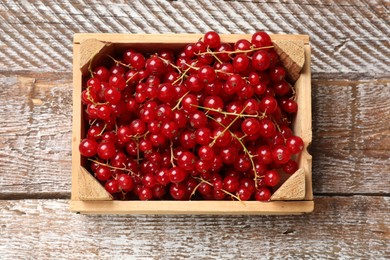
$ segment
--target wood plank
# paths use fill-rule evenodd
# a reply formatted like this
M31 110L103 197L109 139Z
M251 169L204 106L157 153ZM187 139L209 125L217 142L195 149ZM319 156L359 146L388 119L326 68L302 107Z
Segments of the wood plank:
M88 259L105 258L151 258L155 259L170 258L219 259L223 258L244 259L272 258L276 256L283 258L300 258L377 259L390 257L390 220L388 216L390 205L390 197L375 197L354 196L350 197L325 197L315 198L316 206L315 212L309 215L293 216L209 216L186 215L168 216L161 215L107 216L93 216L77 215L68 211L68 200L32 200L0 201L0 253L3 259L22 259L29 258L38 259L61 258Z
M5 71L11 69L21 71L38 69L45 71L70 71L72 55L72 40L74 32L147 33L203 33L211 29L223 33L252 33L256 30L265 30L273 33L310 34L313 53L313 66L314 78L317 73L335 74L340 72L351 77L387 77L390 71L390 46L389 35L390 27L389 4L382 1L333 1L309 1L289 3L281 1L208 1L204 0L182 1L157 1L152 0L132 1L132 5L110 0L95 4L92 0L78 1L56 1L39 0L35 1L3 1L0 7L0 70ZM239 12L232 12L232 10L242 10Z
M1 193L31 194L38 193L66 193L70 190L71 142L71 132L72 84L69 74L54 73L49 75L37 74L4 75L0 76L0 128L0 159ZM38 104L33 100L41 100Z
M106 201L87 201L73 200L73 197L70 203L70 211L85 214L150 214L154 215L158 214L173 215L181 214L192 215L198 214L219 215L294 215L298 214L309 213L313 211L314 205L313 201L275 201L269 202L247 201L244 202L240 201L171 201Z
M0 113L0 173L2 179L0 186L0 198L41 197L54 196L62 198L70 196L71 157L72 77L69 73L44 73L40 74L26 73L2 73L0 77ZM324 79L313 81L313 141L311 148L313 159L313 171L314 193L379 193L390 194L389 187L390 161L388 156L390 148L390 122L389 79L357 81L335 81Z
M375 194L390 195L390 150L356 150L322 149L318 147L312 152L313 156L313 183L314 193L339 194Z
M141 44L146 43L156 44L160 43L167 44L165 43L185 44L191 42L196 42L203 37L203 34L190 34L182 33L180 38L173 34L133 34L107 33L103 34L99 33L78 33L74 35L73 40L74 43L81 43L87 40L94 39L108 43L112 42L119 43L137 43ZM278 34L270 34L272 41L284 41L286 40L301 41L305 44L309 43L309 35L302 35L294 34L296 35ZM242 34L241 38L236 35L232 34L220 34L221 41L224 42L233 43L242 38L250 40L252 35L248 34Z
M390 78L377 80L347 81L349 80L339 81L328 80L324 79L312 81L313 103L312 101L313 113L313 147L317 147L320 149L341 149L354 150L358 149L369 150L390 150Z

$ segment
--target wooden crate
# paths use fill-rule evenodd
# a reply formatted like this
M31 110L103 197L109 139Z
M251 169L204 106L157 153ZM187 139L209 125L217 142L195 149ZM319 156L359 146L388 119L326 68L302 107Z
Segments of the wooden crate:
M162 35L126 34L74 34L73 85L73 127L72 150L72 192L70 204L70 211L88 214L225 214L297 214L312 212L314 208L311 174L312 162L311 155L306 151L312 140L311 119L311 82L309 37L305 35L270 35L280 56L284 59L286 65L291 71L295 70L297 65L292 60L302 64L303 68L299 77L295 84L299 108L294 123L293 129L295 134L301 136L305 144L304 150L298 158L299 170L288 178L273 195L270 202L247 201L243 202L237 201L123 201L113 200L96 179L82 167L85 163L81 157L78 148L80 141L85 135L81 98L83 76L87 76L88 66L98 64L100 59L115 50L132 47L140 51L154 51L164 48L181 48L190 42L195 42L203 36L196 34ZM250 39L250 35L220 35L223 42L233 43L242 38Z

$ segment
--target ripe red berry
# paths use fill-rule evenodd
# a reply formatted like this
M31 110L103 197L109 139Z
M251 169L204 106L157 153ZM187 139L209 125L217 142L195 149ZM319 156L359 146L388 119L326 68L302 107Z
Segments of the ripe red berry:
M203 38L204 43L210 47L211 48L216 48L219 44L220 46L220 37L217 32L212 31L210 31L206 33Z
M242 131L247 135L253 135L259 132L260 130L260 123L258 119L254 118L247 118L242 122L241 127Z
M187 172L183 169L180 167L173 167L168 171L168 175L171 182L175 183L179 183L185 180L187 176Z
M259 71L264 71L269 68L270 64L270 58L268 52L264 50L258 50L260 51L256 51L252 56L252 61L251 63L254 68Z
M291 154L290 150L285 146L276 146L272 151L272 158L275 163L280 164L284 164L288 162L290 160Z
M268 172L267 170L264 176L264 180L265 184L271 187L273 187L277 185L279 183L280 179L280 175L277 171L273 170L269 170Z
M252 35L251 42L255 47L259 47L272 46L272 42L270 37L266 32L260 31L261 32L257 32Z
M132 177L126 174L120 174L117 178L118 185L121 190L125 192L127 192L131 191L134 187L135 186L133 181Z
M105 187L106 191L110 193L110 194L114 194L118 192L119 190L119 188L118 181L114 179L111 179L106 182Z
M97 152L98 156L102 159L110 159L115 156L116 150L115 146L113 143L109 142L103 142L99 144L97 148Z
M91 157L95 155L97 151L98 145L96 141L91 139L83 139L80 144L79 146L79 150L81 154L82 155L86 157Z
M269 189L265 187L260 187L256 190L255 195L255 199L258 201L269 201L270 197L271 197L271 193Z
M287 147L291 152L292 154L296 154L301 152L303 150L304 146L303 140L298 136L291 136L293 137L289 137L286 141L286 145Z

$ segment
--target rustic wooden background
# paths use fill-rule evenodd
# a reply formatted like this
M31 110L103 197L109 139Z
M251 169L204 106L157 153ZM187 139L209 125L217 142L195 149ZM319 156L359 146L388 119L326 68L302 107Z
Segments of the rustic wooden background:
M2 0L0 6L0 259L73 259L120 258L176 259L183 258L202 259L323 258L380 259L390 258L390 2L386 0L284 1L278 0L232 1L180 0L176 1L74 0L70 1L54 0L14 1ZM72 94L72 35L77 32L166 33L203 33L211 29L223 33L252 33L257 30L264 30L274 33L310 34L312 47L313 107L313 180L316 208L312 215L271 217L257 216L93 216L77 215L68 211L68 201L70 197Z

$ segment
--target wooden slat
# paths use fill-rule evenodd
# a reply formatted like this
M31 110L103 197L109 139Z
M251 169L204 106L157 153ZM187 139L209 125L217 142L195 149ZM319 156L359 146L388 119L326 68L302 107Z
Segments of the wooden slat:
M188 216L181 215L173 216L140 215L132 216L92 216L78 215L68 212L68 200L40 200L0 201L0 246L2 259L61 259L65 258L82 259L142 258L161 259L173 258L214 259L228 258L235 259L283 258L338 259L378 259L390 257L389 247L390 239L390 219L388 215L390 208L390 197L375 197L354 196L350 197L323 197L315 199L316 207L315 212L309 215L293 216L222 216L198 215Z
M72 55L72 40L74 32L137 33L203 33L211 29L223 33L252 33L257 30L265 30L273 33L302 34L310 34L313 53L313 67L314 77L319 73L342 73L352 77L387 77L390 71L390 46L389 37L390 25L389 4L383 1L369 1L365 0L355 1L310 1L285 3L281 1L208 1L204 0L180 1L161 1L147 0L124 3L110 0L98 3L91 0L77 1L8 1L0 3L0 70L34 70L39 69L45 71L70 71Z
M56 74L52 73L38 74L27 73L11 74L0 74L0 116L0 175L3 179L0 183L0 198L12 198L16 196L38 197L56 193L59 197L68 197L70 192L71 158L72 76L68 73ZM314 193L384 193L389 194L390 154L389 128L390 124L389 80L343 81L331 81L325 79L313 81L313 142L311 147L313 158L313 171Z
M0 174L1 178L0 185L1 194L12 193L7 197L12 198L12 194L26 194L31 197L38 193L44 194L49 193L68 193L70 189L71 171L71 132L72 86L70 74L38 74L12 74L0 76Z
M313 211L314 207L313 201L275 201L269 202L247 201L243 202L237 201L150 201L79 201L71 199L70 204L70 211L85 214L167 214L184 214L189 215L198 214L221 215L291 215L309 213Z
M334 81L325 79L321 80L314 80L312 85L313 97L313 147L319 147L319 149L327 149L336 150L343 149L354 150L358 149L369 150L390 150L390 78L379 80L345 81Z
M104 34L98 33L78 33L74 35L73 43L80 43L86 40L91 39L97 39L97 40L110 43L110 42L121 43L141 43L141 44L145 42L153 44L166 43L172 43L185 44L191 42L195 42L202 38L204 34L190 34L182 33L179 38L174 34L125 34L115 33L117 34L109 33ZM303 41L303 43L308 44L309 42L309 35L303 35L271 34L271 39L274 41L284 40ZM222 42L233 43L242 38L250 40L252 36L249 34L242 34L241 38L233 34L221 34L220 37Z

